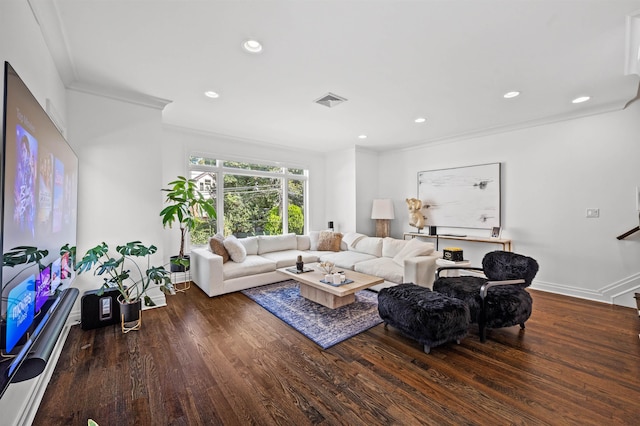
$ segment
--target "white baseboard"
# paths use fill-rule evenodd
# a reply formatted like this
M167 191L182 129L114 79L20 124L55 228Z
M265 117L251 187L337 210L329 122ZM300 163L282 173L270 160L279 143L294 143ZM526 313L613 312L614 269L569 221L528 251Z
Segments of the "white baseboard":
M607 285L599 289L592 290L555 283L546 282L534 280L531 286L532 289L544 291L574 297L634 308L637 308L633 295L640 290L640 273L637 273L623 279Z

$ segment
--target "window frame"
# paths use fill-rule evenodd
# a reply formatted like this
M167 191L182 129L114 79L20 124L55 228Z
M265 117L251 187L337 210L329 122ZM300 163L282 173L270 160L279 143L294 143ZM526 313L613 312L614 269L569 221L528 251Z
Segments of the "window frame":
M216 225L218 232L224 232L224 197L225 193L224 180L225 174L280 179L282 195L282 234L289 233L288 225L289 219L288 215L289 201L289 180L303 181L303 213L304 221L303 228L307 234L310 221L308 212L309 170L298 165L251 159L227 158L209 153L193 152L187 156L187 173L189 177L194 172L207 172L216 175L216 191L215 195L217 216ZM235 162L267 167L278 167L280 171L262 171L225 166L224 162ZM215 160L215 165L205 164L192 164L191 158L205 158L209 160ZM289 169L302 170L302 174L289 173Z

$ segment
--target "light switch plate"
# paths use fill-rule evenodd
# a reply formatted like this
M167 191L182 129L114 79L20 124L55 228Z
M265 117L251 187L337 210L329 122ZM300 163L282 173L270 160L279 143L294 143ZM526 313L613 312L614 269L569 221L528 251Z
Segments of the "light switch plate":
M586 217L589 218L599 218L599 209L597 208L587 208L586 211Z

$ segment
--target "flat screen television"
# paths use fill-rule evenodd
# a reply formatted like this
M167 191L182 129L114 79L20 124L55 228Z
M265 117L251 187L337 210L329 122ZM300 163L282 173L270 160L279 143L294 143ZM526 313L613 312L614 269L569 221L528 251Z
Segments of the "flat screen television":
M4 63L4 94L2 158L0 222L1 232L0 245L3 255L3 266L1 271L0 336L0 397L5 390L59 302L60 291L69 286L74 277L68 253L60 254L63 245L76 246L78 158L54 123L10 64ZM6 256L17 247L35 247L49 253L38 262L7 266Z

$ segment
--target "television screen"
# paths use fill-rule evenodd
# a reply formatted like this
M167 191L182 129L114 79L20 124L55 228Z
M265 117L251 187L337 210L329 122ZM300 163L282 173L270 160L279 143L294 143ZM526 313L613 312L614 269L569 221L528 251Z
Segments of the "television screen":
M38 312L40 311L42 307L51 295L51 264L42 270L39 274L39 276L36 281L35 304L35 311Z
M4 78L4 104L2 158L2 165L1 244L3 256L3 265L1 274L2 290L0 309L0 394L4 391L28 350L29 346L33 344L50 316L48 311L57 305L56 300L61 290L68 287L74 278L68 254L61 254L61 249L64 245L75 246L76 242L78 161L77 157L56 126L9 63L5 61ZM8 266L5 258L19 247L34 247L40 250L48 250L48 255L38 261Z

